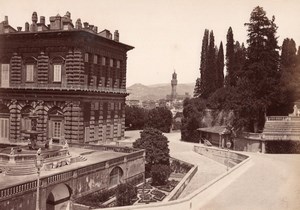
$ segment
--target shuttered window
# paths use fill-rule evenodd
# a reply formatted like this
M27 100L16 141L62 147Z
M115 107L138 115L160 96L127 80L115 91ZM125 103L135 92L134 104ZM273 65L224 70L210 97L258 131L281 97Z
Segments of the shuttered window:
M53 81L56 82L61 82L61 67L63 66L59 65L54 65L54 70Z
M26 66L26 82L33 82L34 80L34 66L33 64L29 64L27 65Z

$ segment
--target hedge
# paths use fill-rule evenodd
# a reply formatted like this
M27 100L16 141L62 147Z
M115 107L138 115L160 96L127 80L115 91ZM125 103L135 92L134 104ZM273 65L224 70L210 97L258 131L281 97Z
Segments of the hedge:
M275 154L300 154L300 141L284 140L273 140L269 141L266 141L265 144L266 153Z

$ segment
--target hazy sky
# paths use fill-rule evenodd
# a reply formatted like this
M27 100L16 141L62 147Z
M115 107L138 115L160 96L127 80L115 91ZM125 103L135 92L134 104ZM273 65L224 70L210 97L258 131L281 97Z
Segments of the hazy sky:
M233 30L235 40L245 42L247 38L247 32L244 23L249 22L250 14L254 7L258 5L263 7L269 18L275 14L280 46L285 37L294 38L298 47L300 43L300 0L84 0L53 0L49 1L35 0L0 0L0 17L3 21L5 15L9 16L9 22L13 27L22 26L24 31L24 23L27 21L31 23L31 16L33 11L37 12L38 16L46 16L46 24L49 24L49 17L57 14L64 15L66 11L70 12L74 24L77 18L81 18L82 22L86 22L98 26L98 30L107 29L111 31L120 30L120 41L135 47L128 55L127 76L127 86L137 83L147 84L163 83L170 83L173 68L178 73L178 83L193 83L199 75L199 69L202 37L206 28L214 31L215 39L217 45L222 41L225 48L227 31L230 25Z

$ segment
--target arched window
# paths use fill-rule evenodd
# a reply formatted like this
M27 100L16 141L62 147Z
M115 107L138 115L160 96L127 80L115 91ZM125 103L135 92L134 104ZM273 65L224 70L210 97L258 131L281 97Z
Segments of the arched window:
M121 183L121 180L123 176L123 170L119 167L115 167L110 173L109 187L113 187L116 186Z

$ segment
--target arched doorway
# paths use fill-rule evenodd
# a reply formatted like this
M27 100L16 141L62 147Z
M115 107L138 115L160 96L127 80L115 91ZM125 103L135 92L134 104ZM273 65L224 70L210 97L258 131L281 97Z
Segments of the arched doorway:
M61 143L64 138L64 117L63 112L60 108L56 107L52 107L48 112L48 120L49 118L48 125L48 137L53 139L53 143Z
M9 141L9 117L10 115L8 107L2 104L0 106L0 142L4 142L8 143Z
M115 187L116 186L121 183L123 176L123 171L120 167L116 167L110 172L109 181L109 188Z
M71 190L67 185L63 184L58 184L57 186L53 188L53 189L50 193L47 198L46 205L46 210L69 210L70 208L70 202L69 202L71 195Z

